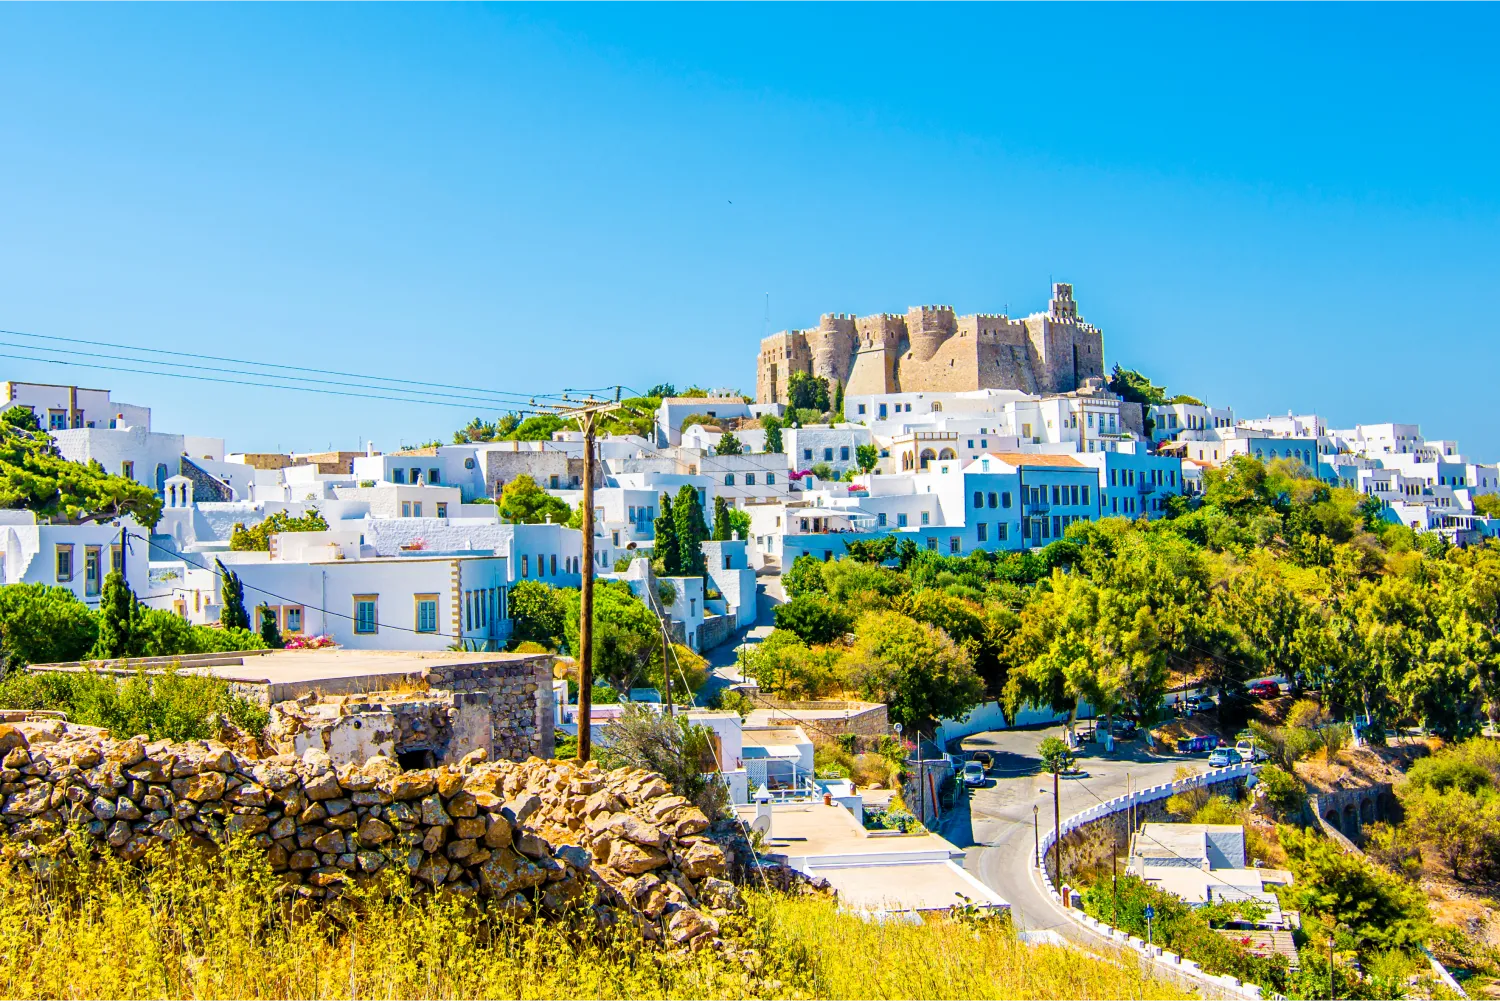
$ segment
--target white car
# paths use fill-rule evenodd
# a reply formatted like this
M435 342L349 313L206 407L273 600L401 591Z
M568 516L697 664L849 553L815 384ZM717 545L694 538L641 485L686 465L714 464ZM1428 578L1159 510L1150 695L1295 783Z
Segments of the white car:
M1268 760L1269 756L1265 750L1255 745L1253 741L1248 739L1241 739L1236 742L1234 749L1244 760L1259 762Z
M982 786L986 780L986 774L983 765L976 761L969 761L963 767L962 776L964 784L969 787Z
M1209 766L1215 768L1226 767L1243 763L1241 756L1236 750L1229 748L1220 748L1211 752L1208 762Z

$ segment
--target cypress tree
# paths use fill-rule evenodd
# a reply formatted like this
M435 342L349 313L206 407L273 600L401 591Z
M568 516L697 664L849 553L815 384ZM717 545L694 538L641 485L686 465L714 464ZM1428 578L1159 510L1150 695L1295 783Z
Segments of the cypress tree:
M127 657L132 653L133 624L136 601L135 597L119 571L111 571L107 576L102 588L99 610L99 628L97 640L90 656L97 659L113 659Z
M654 556L662 561L662 574L668 576L675 576L681 571L681 564L675 516L671 496L663 491L660 498L660 510L654 524L654 532L655 536L653 552Z
M227 569L220 559L215 559L221 578L221 602L220 623L225 628L251 629L251 624L243 602L243 586L237 575Z
M717 541L726 541L730 539L732 531L729 520L729 506L723 496L716 496L714 504L713 539Z
M674 504L674 513L680 573L685 576L700 575L704 573L705 564L701 544L707 538L708 528L696 488L684 483L679 491Z
M765 452L772 454L781 454L784 449L782 438L782 424L780 420L773 416L768 415L762 419L762 424L766 431Z
M844 385L842 380L838 380L836 387L835 394L832 406L832 411L837 419L842 419L844 407Z
M259 606L260 619L259 628L261 638L270 649L282 649L285 645L278 627L275 614L268 606Z

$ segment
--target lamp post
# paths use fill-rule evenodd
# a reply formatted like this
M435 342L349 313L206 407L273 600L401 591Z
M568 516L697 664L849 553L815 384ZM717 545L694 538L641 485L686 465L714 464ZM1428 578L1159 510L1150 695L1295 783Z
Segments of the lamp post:
M1059 772L1054 765L1053 776L1053 787L1050 791L1054 803L1054 826L1053 859L1054 881L1060 881L1060 808L1059 785ZM1049 791L1044 787L1038 787L1039 794L1046 795ZM1040 851L1038 842L1038 864L1041 865ZM1034 803L1034 821L1038 809Z
M1037 805L1033 803L1034 837L1034 846L1033 865L1040 867L1041 861L1039 842L1039 810Z

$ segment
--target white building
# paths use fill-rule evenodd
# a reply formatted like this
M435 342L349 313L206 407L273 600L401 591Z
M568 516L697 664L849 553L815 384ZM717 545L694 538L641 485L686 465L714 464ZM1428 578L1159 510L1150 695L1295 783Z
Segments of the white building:
M75 525L38 523L34 513L26 510L0 510L0 584L37 583L69 589L91 608L97 608L104 579L111 570L121 570L128 585L139 594L147 589L149 557L145 531L129 515L116 520Z
M114 428L117 424L150 428L150 409L112 400L110 390L88 389L74 386L7 381L0 384L0 409L22 406L32 411L42 429L48 432L74 428Z

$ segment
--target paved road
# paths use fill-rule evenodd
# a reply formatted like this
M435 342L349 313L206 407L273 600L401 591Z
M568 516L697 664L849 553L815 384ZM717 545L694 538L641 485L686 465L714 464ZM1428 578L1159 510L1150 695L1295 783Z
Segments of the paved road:
M1104 943L1066 917L1042 890L1032 864L1038 826L1051 828L1053 815L1050 775L1042 774L1036 746L1046 736L1061 736L1062 726L1045 728L981 733L963 740L965 750L987 749L994 758L992 784L972 790L967 810L957 809L943 824L943 834L968 850L965 868L1011 903L1014 922L1021 931L1052 930L1069 940L1096 949ZM1088 743L1078 759L1083 775L1060 780L1062 818L1128 791L1172 780L1182 758L1159 758L1147 753L1143 739L1129 742L1117 742L1115 752L1107 754ZM1196 761L1194 768L1205 769L1205 762Z
M758 580L757 597L757 620L754 626L737 632L726 642L704 654L708 664L708 676L704 684L695 695L700 705L719 691L731 685L745 680L738 669L738 650L741 646L759 643L770 634L774 624L774 606L786 600L781 590L779 577L763 577Z

